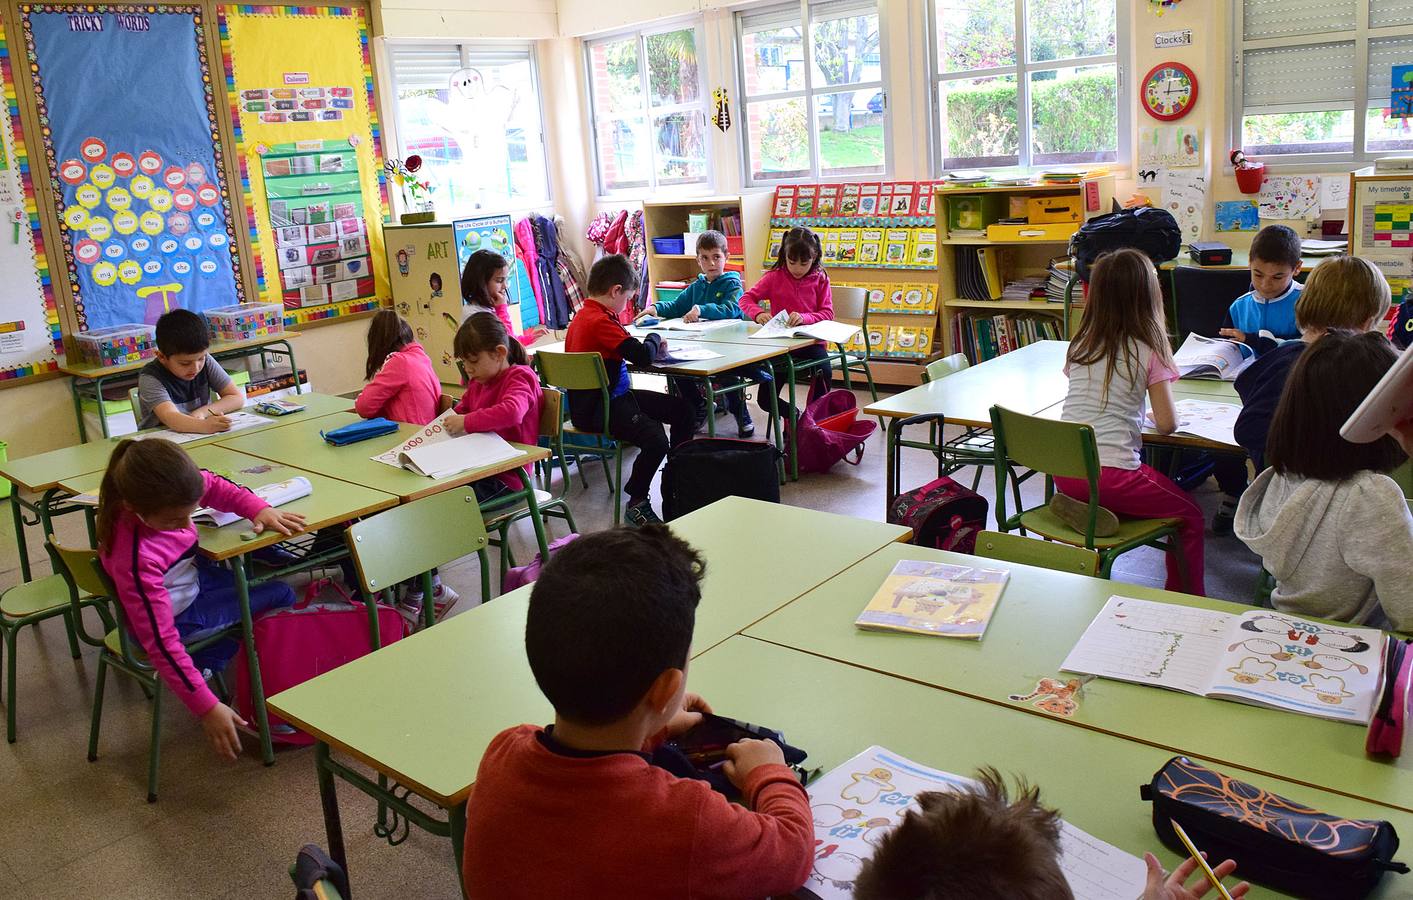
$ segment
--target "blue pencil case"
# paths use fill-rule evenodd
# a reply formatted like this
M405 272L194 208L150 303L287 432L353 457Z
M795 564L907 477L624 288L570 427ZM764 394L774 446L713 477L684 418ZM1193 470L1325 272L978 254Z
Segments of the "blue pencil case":
M397 423L385 418L376 418L352 423L326 432L321 430L320 435L327 442L338 447L397 432L399 427Z

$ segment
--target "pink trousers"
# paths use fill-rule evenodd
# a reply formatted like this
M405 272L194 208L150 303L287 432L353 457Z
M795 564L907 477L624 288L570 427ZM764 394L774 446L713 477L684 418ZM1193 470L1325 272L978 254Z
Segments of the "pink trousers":
M1098 484L1100 504L1119 516L1138 518L1179 518L1180 561L1178 554L1166 554L1167 577L1165 588L1204 596L1204 517L1198 505L1171 480L1144 463L1136 470L1102 467ZM1075 499L1088 502L1089 497L1088 483L1080 479L1055 477L1056 489ZM1182 577L1185 568L1186 584Z

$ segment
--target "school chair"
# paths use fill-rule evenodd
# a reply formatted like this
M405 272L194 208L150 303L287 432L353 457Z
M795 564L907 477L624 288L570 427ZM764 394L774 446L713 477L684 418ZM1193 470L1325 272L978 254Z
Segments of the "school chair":
M16 585L0 594L0 638L4 639L0 655L8 654L5 674L7 742L14 743L17 738L17 637L21 629L55 617L63 618L72 657L76 660L82 658L73 617L84 607L101 604L102 600L86 593L75 600L71 597L69 584L62 575L57 573Z
M125 673L137 681L152 702L152 714L148 763L147 802L156 803L159 770L164 686L142 650L130 636L124 613L111 581L101 565L96 550L59 545L56 536L50 535L48 541L56 561L56 568L61 568L74 589L71 594L75 619L80 615L81 603L78 598L85 593L110 604L116 615L116 623L104 622L108 629L99 656L87 758L91 762L97 761L107 670L111 667ZM183 644L189 652L196 652L227 638L240 638L240 624L236 623L228 628ZM228 695L222 676L215 675L219 695Z
M545 381L548 385L565 390L596 390L600 392L603 415L602 429L598 431L585 431L568 422L563 423L561 433L561 446L565 435L575 435L595 441L590 449L601 457L614 497L614 526L620 525L622 508L622 442L610 436L610 387L601 355L596 352L552 352L540 351L535 358ZM606 456L610 453L614 456L615 466L614 475L609 479Z
M835 343L836 356L831 356L841 372L845 389L852 390L850 371L860 371L865 377L872 400L876 403L878 395L871 371L870 363L872 348L869 339L868 314L868 291L860 287L832 286L832 301L836 317L848 320L859 320L862 332L864 348L862 353L847 351L844 344ZM879 417L880 430L887 429L883 419Z
M1122 554L1142 546L1154 546L1174 555L1181 552L1177 518L1120 518L1117 534L1098 538L1094 533L1098 509L1097 494L1100 465L1094 431L1089 425L1025 415L994 405L991 410L995 449L997 519L1001 532L1019 528L1034 532L1050 540L1098 551L1101 558L1100 577L1109 578L1114 561ZM1051 512L1047 504L1054 493L1054 476L1085 479L1089 486L1088 519L1084 532L1074 530ZM1005 510L1005 483L1010 470L1007 460L1045 475L1044 505L1027 510L1018 509L1009 517Z
M961 435L946 442L941 442L943 424L940 419L930 425L930 439L932 444L938 448L935 452L939 462L939 474L946 474L966 466L976 466L976 471L971 490L977 489L984 470L992 464L994 453L994 442L987 428L966 427ZM969 362L964 353L956 353L927 364L919 375L923 385L958 373L969 367ZM940 471L945 464L947 472Z
M974 554L979 557L1028 565L1064 572L1075 572L1092 577L1098 575L1100 568L1100 556L1098 552L1075 546L1011 534L991 531L983 531L978 534Z
M367 603L372 647L380 646L376 598L382 594L391 606L396 586L410 578L421 577L423 590L423 627L431 627L436 621L433 597L432 570L475 553L479 560L482 603L491 597L487 551L488 535L474 491L467 485L384 511L351 524L344 535Z
M598 450L599 442L573 434L568 434L568 440L561 439L561 462L566 480L568 476L568 465L571 459L579 473L582 485L587 491L588 483L583 466L584 460L598 460L603 467L606 481L611 482L606 453ZM546 389L552 387L546 379L537 354L530 357L530 364L540 378L541 386ZM541 472L545 482L545 490L549 490L548 485L553 459L535 463L536 471ZM565 418L564 399L561 393L561 424Z
M1172 269L1173 299L1177 338L1180 343L1191 333L1214 338L1219 336L1219 332L1233 302L1252 288L1249 269L1222 269L1177 265Z
M128 396L134 421L134 427L140 430L141 426L142 417L140 413L139 389L135 386L128 390Z

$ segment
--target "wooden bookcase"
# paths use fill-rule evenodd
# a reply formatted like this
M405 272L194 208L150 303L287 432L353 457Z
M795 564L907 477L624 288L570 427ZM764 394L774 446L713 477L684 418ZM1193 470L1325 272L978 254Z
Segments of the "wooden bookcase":
M762 270L758 262L763 255L766 230L763 224L768 220L771 198L770 192L748 194L683 198L677 201L659 202L645 202L643 206L645 233L647 241L649 284L645 286L650 292L657 281L674 281L692 282L700 273L693 247L684 246L682 254L659 254L653 249L652 238L684 234L688 230L689 214L694 211L709 210L719 213L734 208L740 211L743 246L742 253L730 254L728 261L743 266L742 281L747 287L759 278Z

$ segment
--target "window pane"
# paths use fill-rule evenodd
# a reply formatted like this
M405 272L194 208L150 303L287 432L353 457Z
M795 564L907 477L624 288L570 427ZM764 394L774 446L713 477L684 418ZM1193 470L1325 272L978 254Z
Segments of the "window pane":
M871 89L817 96L815 100L815 126L818 132L821 176L850 175L884 172L885 161L884 111L881 92Z
M881 68L878 14L874 12L868 14L822 15L811 22L814 85L815 90L826 85L840 85L871 81L881 81Z
M938 66L942 73L960 72L1015 64L1015 0L937 0Z
M784 178L808 175L810 171L809 136L806 128L805 101L802 97L789 99L748 103L746 109L751 173L753 178Z
M600 184L604 191L648 186L650 182L651 159L645 121L641 118L628 119L601 119L596 130Z
M590 44L590 54L595 112L598 116L641 113L643 104L641 79L639 69L639 51L637 37L631 37L623 40Z
M699 98L700 84L695 29L690 28L647 36L645 40L647 50L648 80L651 105L656 107L693 102Z
M653 131L657 144L657 174L659 186L702 182L706 180L706 136L701 115L696 112L677 112L653 118Z
M801 26L796 25L755 31L744 31L742 35L742 57L745 73L746 97L804 89L804 57Z
M1366 149L1370 152L1404 151L1413 150L1413 119L1390 118L1386 102L1370 106L1366 120Z
M1243 148L1247 154L1287 154L1325 152L1351 152L1353 148L1353 109L1312 112L1301 112L1255 115L1248 115L1243 118Z
M1027 31L1029 46L1028 58L1035 62L1069 58L1113 54L1116 49L1116 17L1115 0L1027 0Z
M941 82L939 119L943 125L943 141L945 148L944 168L1011 165L1018 164L1019 142L1017 81L1014 75L987 78L954 80Z
M1034 72L1030 76L1033 160L1038 163L1113 161L1117 159L1118 139L1118 87L1116 66L1103 65Z

